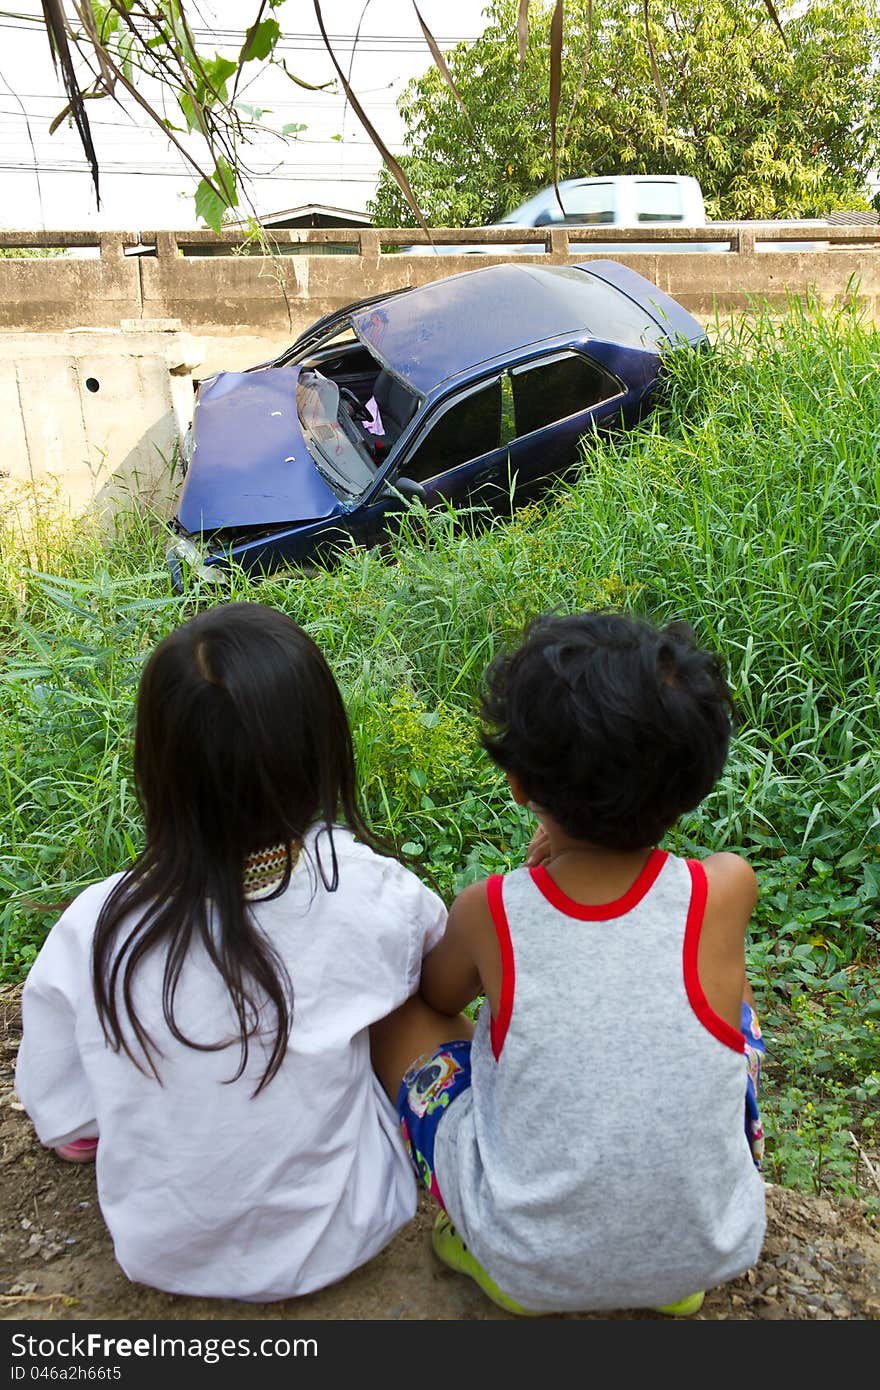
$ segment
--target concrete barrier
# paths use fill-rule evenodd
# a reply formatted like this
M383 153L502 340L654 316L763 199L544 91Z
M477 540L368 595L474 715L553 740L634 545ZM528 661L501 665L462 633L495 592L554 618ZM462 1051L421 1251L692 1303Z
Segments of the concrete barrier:
M83 233L79 232L47 233L0 232L0 248L57 249L81 254L60 256L0 258L0 332L52 332L78 327L117 327L122 318L143 317L138 259L125 257L124 249L138 244L136 232Z
M94 513L99 519L111 515L123 500L134 496L144 503L161 509L174 493L173 469L181 433L190 419L193 392L191 372L200 360L200 348L175 324L138 322L115 330L78 329L60 333L0 334L0 503L7 514L23 496L55 489L65 508L74 514Z
M272 255L258 255L240 232L42 233L0 232L0 246L39 246L91 251L92 258L0 259L0 330L7 332L49 331L79 326L117 327L122 318L179 319L185 330L197 334L294 335L316 319L356 299L478 267L482 256L456 248L481 245L497 256L507 246L534 245L534 255L515 252L517 259L536 264L562 264L596 255L623 259L701 318L747 308L757 298L782 307L790 297L814 292L826 303L856 294L873 318L880 319L880 226L823 226L820 250L815 222L784 222L713 224L698 228L642 227L635 229L576 226L546 229L432 229L432 237L443 253L401 254L398 248L427 239L411 229L280 230L271 234ZM759 249L783 242L792 248L803 242L809 251ZM657 249L627 251L627 242ZM721 249L689 251L689 244Z

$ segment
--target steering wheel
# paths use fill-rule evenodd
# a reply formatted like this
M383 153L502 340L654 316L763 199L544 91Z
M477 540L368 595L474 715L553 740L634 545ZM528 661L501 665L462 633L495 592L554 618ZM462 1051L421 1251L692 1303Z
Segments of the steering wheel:
M351 415L356 419L366 422L371 421L372 417L366 407L349 388L343 387L338 387L339 393L341 399L345 401L349 408Z

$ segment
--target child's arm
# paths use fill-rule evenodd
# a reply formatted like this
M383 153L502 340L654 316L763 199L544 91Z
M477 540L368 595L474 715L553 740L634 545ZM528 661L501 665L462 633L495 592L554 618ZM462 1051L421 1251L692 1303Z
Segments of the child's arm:
M486 881L470 884L461 892L451 906L444 936L423 961L421 981L422 998L435 1009L445 1014L456 1014L481 995L487 996L494 1016L497 1010L501 977L500 951L488 904Z
M707 1002L719 1016L739 1030L742 1001L754 1002L746 976L745 945L749 924L757 902L757 881L754 872L745 860L733 853L722 852L708 856L703 862L708 890L698 955L698 974Z
M463 1015L462 1009L481 994L481 980L470 954L470 934L468 930L468 903L479 895L468 889L452 903L442 936L421 961L421 984L416 993L397 1009L370 1026L370 1053L374 1069L392 1105L396 1105L402 1080L418 1058L423 1058L449 1042L473 1037L474 1021ZM485 902L485 885L474 884L472 888L481 888Z
M81 1059L77 1038L75 1013L70 991L73 969L68 948L71 944L56 927L44 945L27 978L22 997L23 1034L16 1061L16 1088L18 1096L42 1143L53 1147L97 1132L94 1101Z

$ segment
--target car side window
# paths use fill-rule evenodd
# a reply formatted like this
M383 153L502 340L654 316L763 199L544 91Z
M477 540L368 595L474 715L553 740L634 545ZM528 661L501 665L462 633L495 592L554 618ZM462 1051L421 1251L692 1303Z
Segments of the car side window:
M621 385L591 359L580 353L570 353L516 370L511 373L517 436L522 436L583 411L620 394Z
M682 194L680 186L672 181L637 182L635 187L636 197L637 220L641 223L683 222Z
M501 381L497 378L487 385L459 399L433 420L410 458L401 465L401 474L417 482L424 482L501 447Z
M565 222L570 223L594 225L605 225L613 223L615 206L614 187L611 183L591 184L584 183L564 191L562 198L565 209ZM561 214L556 220L563 221Z

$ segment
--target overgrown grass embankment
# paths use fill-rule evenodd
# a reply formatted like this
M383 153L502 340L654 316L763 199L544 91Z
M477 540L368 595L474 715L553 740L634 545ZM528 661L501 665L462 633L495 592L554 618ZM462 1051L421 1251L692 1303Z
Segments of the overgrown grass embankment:
M323 646L348 699L364 793L374 825L430 868L447 896L469 879L517 863L532 828L477 745L476 696L485 663L537 612L606 605L631 607L656 620L684 618L726 658L742 721L726 774L709 800L670 834L667 846L680 852L738 848L756 868L762 892L749 944L750 971L769 1041L764 1100L770 1180L846 1196L870 1189L880 1087L880 810L880 461L880 335L854 313L795 304L782 323L759 314L718 326L714 352L671 358L669 395L643 428L614 440L589 442L583 474L509 520L481 531L435 516L379 552L346 554L327 574L278 576L259 584L236 575L228 596L271 603L291 613ZM146 652L173 624L219 596L207 589L172 595L163 559L164 538L147 517L124 516L110 538L45 514L26 546L10 521L0 554L0 653L2 979L22 979L54 917L54 904L130 860L142 833L130 772L130 725L136 681Z

